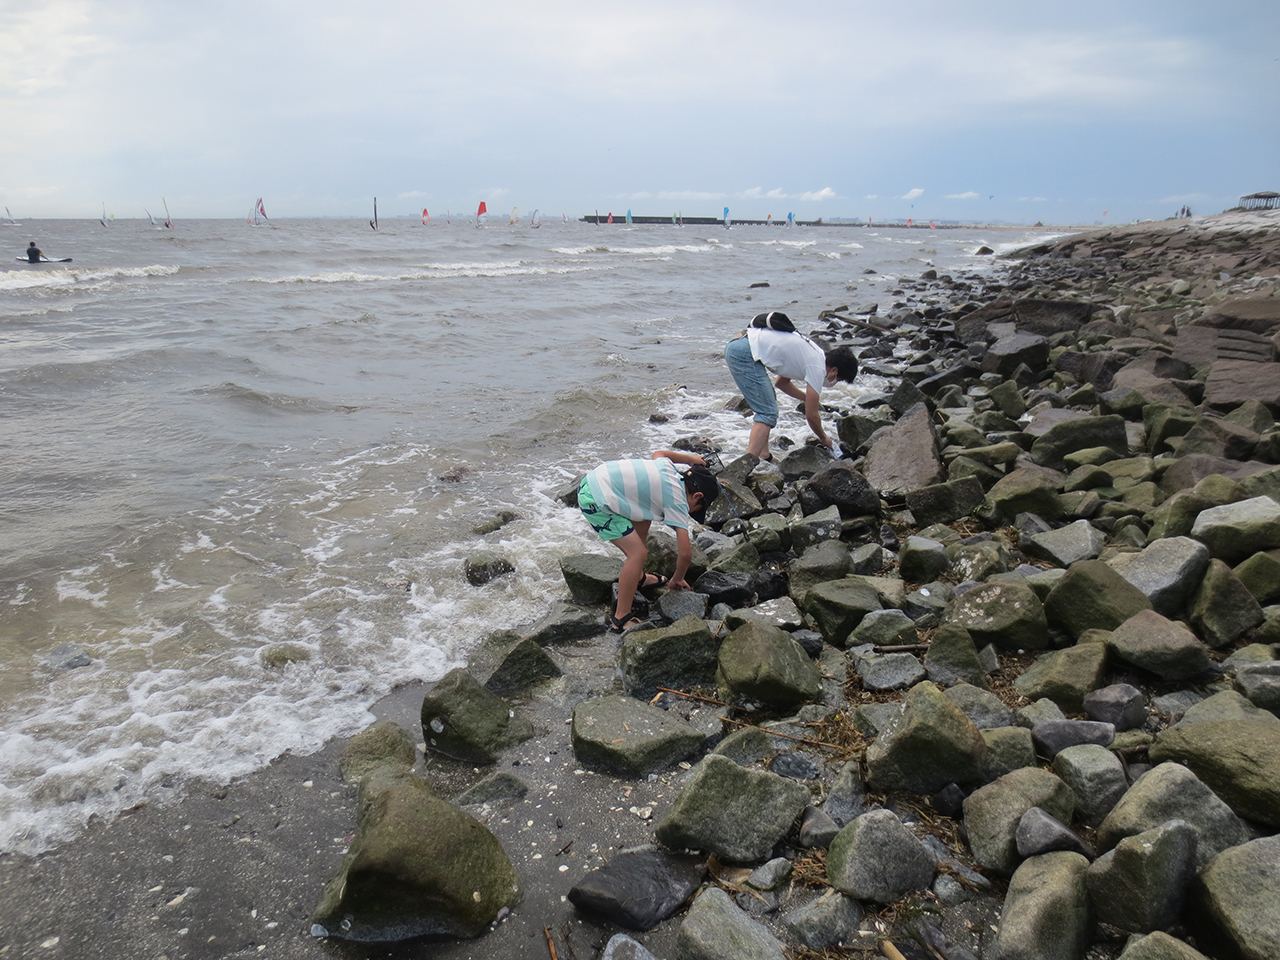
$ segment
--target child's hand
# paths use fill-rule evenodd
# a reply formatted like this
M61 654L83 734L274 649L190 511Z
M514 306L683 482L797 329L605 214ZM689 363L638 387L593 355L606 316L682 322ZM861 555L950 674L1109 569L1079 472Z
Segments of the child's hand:
M667 585L668 589L681 590L690 590L691 588L687 581L683 579L671 579Z

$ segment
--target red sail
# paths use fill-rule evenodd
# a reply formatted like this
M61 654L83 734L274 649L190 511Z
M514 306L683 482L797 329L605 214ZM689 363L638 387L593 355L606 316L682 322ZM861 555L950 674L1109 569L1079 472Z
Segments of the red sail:
M487 213L487 206L485 202L481 201L479 205L477 216L483 215Z

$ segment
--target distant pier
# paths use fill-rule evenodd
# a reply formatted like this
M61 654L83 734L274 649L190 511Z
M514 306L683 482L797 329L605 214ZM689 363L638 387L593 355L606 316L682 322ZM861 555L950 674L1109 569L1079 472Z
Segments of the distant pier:
M849 220L828 221L818 219L809 221L795 220L795 226L818 227L904 228L919 229L972 229L975 225L954 222L906 221L869 222ZM723 225L723 217L690 216L681 218L678 224L669 216L636 216L632 215L631 224L653 224L714 226ZM606 215L591 214L581 217L579 222L601 225L626 225L625 216L614 216L611 224ZM731 219L731 226L750 225L784 227L788 226L787 220Z

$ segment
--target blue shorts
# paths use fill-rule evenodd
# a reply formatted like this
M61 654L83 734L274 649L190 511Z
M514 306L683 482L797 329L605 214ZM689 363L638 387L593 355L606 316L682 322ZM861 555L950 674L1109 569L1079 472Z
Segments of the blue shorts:
M590 493L585 476L580 483L578 495L578 505L584 517L603 541L610 542L622 538L633 532L634 528L631 521L619 515L610 512L599 506Z
M775 390L768 371L763 363L753 358L748 337L743 335L730 341L725 348L725 358L736 385L754 413L754 421L772 427L778 422L778 408Z

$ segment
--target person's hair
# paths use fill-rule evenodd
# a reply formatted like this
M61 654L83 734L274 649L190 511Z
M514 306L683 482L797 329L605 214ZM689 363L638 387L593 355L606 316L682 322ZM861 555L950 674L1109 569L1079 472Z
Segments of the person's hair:
M853 382L856 378L858 370L858 360L849 346L845 345L825 351L825 362L828 367L835 367L837 371L837 380L845 382Z
M687 493L699 492L703 494L702 506L690 512L693 519L701 523L704 519L707 507L716 500L720 493L720 487L714 476L707 467L694 464L682 477Z

